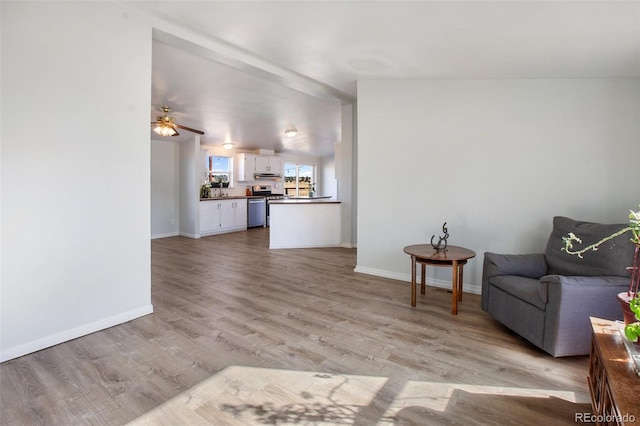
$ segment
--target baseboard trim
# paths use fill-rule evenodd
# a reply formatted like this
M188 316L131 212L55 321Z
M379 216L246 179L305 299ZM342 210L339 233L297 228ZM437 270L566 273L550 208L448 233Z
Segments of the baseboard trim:
M411 281L411 275L406 273L401 273L368 267L356 266L354 272L402 281L410 283ZM431 278L427 277L428 285L439 288L447 289L451 290L451 281ZM463 293L481 294L481 286L471 283L463 282ZM419 271L416 275L416 281L420 282L420 274Z
M296 249L317 248L326 248L341 247L341 245L339 244L330 244L328 245L303 245L299 246L291 245L271 245L270 244L269 249L279 250L277 249Z
M146 315L153 313L153 305L149 304L133 310L86 324L58 333L35 340L31 342L6 349L0 350L0 362L7 361L25 355L83 336L121 324Z
M397 280L410 282L411 278L410 275L406 274L368 267L364 267L356 265L354 272L377 276L385 278L393 279Z
M151 239L157 239L171 237L179 236L180 234L177 232L173 232L169 233L161 234L156 234L151 236Z
M183 232L179 232L179 236L181 236L194 239L198 239L201 237L200 234L192 234Z

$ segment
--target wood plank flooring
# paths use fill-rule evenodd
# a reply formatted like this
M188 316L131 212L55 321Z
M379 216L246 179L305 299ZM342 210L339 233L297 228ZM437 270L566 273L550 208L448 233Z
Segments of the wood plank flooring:
M268 250L268 229L259 228L237 233L207 237L197 240L179 237L152 240L152 298L154 314L0 364L0 423L4 425L42 425L207 424L221 425L276 424L431 425L574 424L575 413L591 412L586 381L587 357L554 359L516 337L481 311L478 295L466 294L456 317L450 314L451 293L428 287L426 295L418 295L417 308L411 308L409 283L354 273L356 250L343 248Z

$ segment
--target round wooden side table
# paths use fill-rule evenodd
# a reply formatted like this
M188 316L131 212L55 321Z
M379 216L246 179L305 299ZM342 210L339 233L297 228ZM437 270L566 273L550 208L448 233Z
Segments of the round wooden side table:
M462 301L463 277L463 268L468 259L475 257L475 252L466 248L457 246L447 246L446 250L438 252L429 244L420 244L407 246L402 250L411 256L411 306L416 307L416 263L421 264L421 294L425 294L425 277L426 265L441 267L452 267L452 314L457 316L457 307L458 301Z

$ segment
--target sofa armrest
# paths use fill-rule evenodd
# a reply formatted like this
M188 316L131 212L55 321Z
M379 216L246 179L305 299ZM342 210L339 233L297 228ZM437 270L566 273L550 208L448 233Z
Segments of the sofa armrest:
M487 311L488 307L488 293L489 281L491 277L502 275L515 275L529 278L538 279L547 274L547 266L544 254L526 254L522 255L508 254L501 254L485 252L484 256L482 280L481 306L483 310Z
M540 279L541 286L546 290L548 297L545 319L545 326L544 349L555 356L583 355L588 353L591 336L590 316L613 320L622 319L622 310L616 298L617 294L627 290L629 283L629 278L614 276L597 276L593 277L575 276L547 275Z
M550 285L559 285L568 286L565 291L579 291L584 287L600 287L621 286L628 287L629 283L629 278L617 276L573 276L551 275L547 275L540 278L541 283L547 283ZM578 285L578 289L574 287ZM608 290L602 290L606 292Z
M524 254L520 255L506 254L499 254L486 252L484 256L484 268L483 272L489 277L501 275L515 275L529 278L538 279L547 274L547 264L544 254Z
M579 300L584 296L580 295L588 292L595 296L601 293L606 294L610 294L612 290L609 288L614 287L621 292L628 284L629 280L625 278L616 276L565 276L553 274L555 275L547 275L540 278L540 297L546 305L549 300L549 292L555 293L552 304L558 301L564 296ZM559 287L554 290L553 286Z

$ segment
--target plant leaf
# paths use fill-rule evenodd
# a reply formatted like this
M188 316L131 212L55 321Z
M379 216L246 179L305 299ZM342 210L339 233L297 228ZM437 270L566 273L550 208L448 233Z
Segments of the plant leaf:
M639 337L640 337L640 322L638 322L627 325L624 330L625 331L625 335L629 340L633 342L637 342Z

